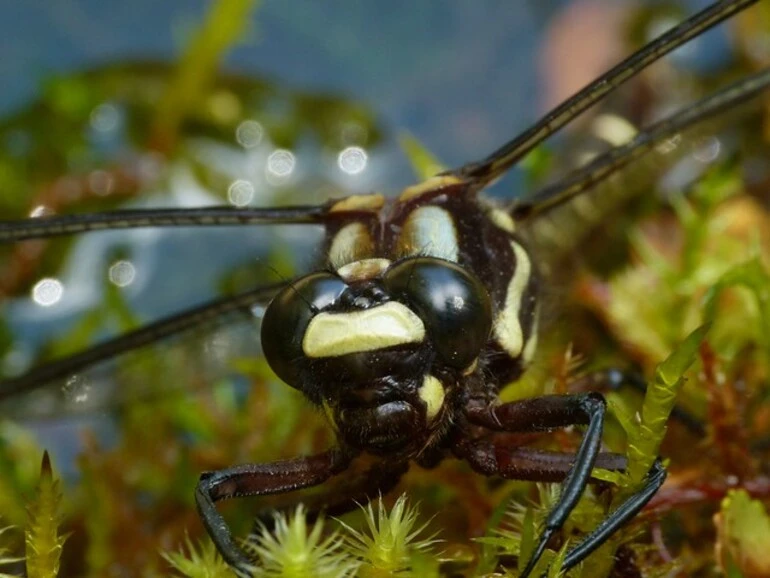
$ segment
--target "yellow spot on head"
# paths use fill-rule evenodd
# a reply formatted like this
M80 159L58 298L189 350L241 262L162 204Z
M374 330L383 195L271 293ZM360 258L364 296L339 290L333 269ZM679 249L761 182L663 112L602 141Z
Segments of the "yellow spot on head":
M343 279L348 282L372 279L378 276L390 266L391 261L379 258L366 259L353 262L346 265L337 270L337 274Z
M475 372L478 366L478 358L476 358L464 371L463 369L462 375L465 376L471 375L474 371Z
M419 397L426 405L426 415L428 420L432 420L440 411L443 405L445 394L443 385L437 378L431 375L426 375L421 386L418 391Z

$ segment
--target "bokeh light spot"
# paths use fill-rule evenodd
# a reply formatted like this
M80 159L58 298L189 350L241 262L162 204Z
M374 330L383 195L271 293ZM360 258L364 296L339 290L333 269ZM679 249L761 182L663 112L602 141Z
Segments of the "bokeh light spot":
M117 108L111 104L105 103L97 106L91 111L90 118L91 127L95 130L103 133L112 131L117 127L120 120L120 114Z
M132 262L125 260L120 260L111 265L108 271L108 278L113 284L119 287L125 287L133 283L136 277L136 269Z
M60 301L63 294L64 286L58 279L52 278L44 278L34 285L31 292L32 298L39 305L47 307L55 304Z
M243 147L249 149L258 146L262 140L264 133L262 126L259 122L252 120L246 120L241 122L236 129L236 141Z
M338 158L338 165L341 170L347 174L352 175L357 175L364 171L367 165L368 157L365 150L360 147L352 146L346 148L339 153Z
M278 149L269 155L267 162L267 169L268 173L274 176L284 178L289 176L294 171L296 163L295 155L291 151L284 149Z
M240 207L246 206L254 199L255 189L253 184L247 180L239 179L231 183L228 189L228 201L235 206Z

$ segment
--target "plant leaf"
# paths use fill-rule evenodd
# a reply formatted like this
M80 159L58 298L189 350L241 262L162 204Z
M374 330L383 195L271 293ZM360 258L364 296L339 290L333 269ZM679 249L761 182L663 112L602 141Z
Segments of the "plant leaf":
M53 578L58 575L62 548L66 537L59 534L61 493L58 479L54 478L48 453L44 452L42 462L40 478L34 499L28 507L29 522L25 533L27 572L28 578Z
M401 132L399 139L400 144L419 179L425 180L445 170L445 166L423 146L421 142L407 132Z
M752 499L744 489L730 491L722 501L720 513L715 516L717 531L716 555L718 563L727 576L736 575L748 578L757 578L770 576L770 517L761 502Z
M760 336L764 349L770 354L770 273L765 268L760 258L756 257L746 262L738 265L726 272L707 292L704 299L704 319L710 322L714 320L720 295L728 287L742 286L750 290L755 296L758 304L760 317Z
M628 439L628 488L635 488L642 484L644 479L658 455L660 446L667 429L666 422L676 402L677 395L685 381L684 374L696 359L698 349L711 325L705 324L697 328L684 339L664 361L657 366L654 377L647 390L641 411L641 420L638 426L632 427Z

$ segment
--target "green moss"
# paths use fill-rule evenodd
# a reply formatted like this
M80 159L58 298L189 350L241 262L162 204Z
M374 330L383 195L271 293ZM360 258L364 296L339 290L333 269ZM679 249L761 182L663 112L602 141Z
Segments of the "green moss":
M722 501L720 511L715 518L715 524L717 528L717 537L716 552L718 565L726 576L752 578L770 575L770 517L764 505L758 500L753 500L745 490L731 490Z
M625 430L628 438L628 468L624 476L620 478L620 485L631 493L639 489L653 464L660 454L660 447L665 436L669 417L677 402L677 395L685 381L685 373L695 361L699 347L703 341L709 329L707 324L695 330L663 361L656 368L653 380L649 383L638 421L616 401L618 397L611 397L609 401L611 408Z
M251 13L259 4L259 0L218 0L212 3L209 13L192 40L188 43L174 78L167 88L157 107L155 121L154 136L155 144L164 150L179 137L179 128L185 117L196 109L208 108L211 115L230 122L241 114L238 100L230 95L211 93L210 89L221 60L243 36L245 26Z
M262 526L244 545L245 550L257 560L252 576L291 578L302 578L306 576L316 576L320 578L344 578L353 576L358 566L358 562L342 550L343 540L337 531L324 535L324 520L316 522L310 530L308 529L305 509L299 505L291 516L276 515L274 532Z
M23 561L23 557L13 555L14 549L14 545L12 535L14 528L13 526L8 526L0 528L0 568L4 568L8 566L16 564ZM0 572L0 578L15 578L13 575Z
M555 335L544 335L536 368L503 394L507 400L567 389L574 374L587 368L574 359L622 361L651 376L649 390L639 410L633 396L612 393L609 404L628 437L629 475L595 472L595 476L617 485L602 492L588 490L565 526L559 551L548 551L536 571L557 575L565 552L598 523L626 493L638 486L658 453L671 454L671 481L676 484L684 463L698 481L718 480L727 472L713 457L717 426L711 419L718 397L707 395L697 354L710 347L718 353L719 390L739 382L747 406L736 406L737 418L757 440L769 429L760 414L766 405L770 343L769 250L761 235L768 212L745 195L736 169L712 171L688 196L674 199L672 212L656 213L630 232L633 252L628 265L609 279L584 273L606 293L604 302L587 306L565 286L564 302L574 301L591 323L570 325L568 338L585 349L575 356ZM200 472L248 461L263 461L318 452L334 441L320 416L296 392L277 382L262 360L238 359L230 366L251 380L249 391L227 377L212 385L197 373L203 350L144 353L138 370L116 384L127 394L139 388L139 400L120 408L120 442L109 452L88 435L80 462L81 484L68 490L67 524L76 534L63 546L57 528L58 486L50 480L30 508L41 513L29 522L31 549L46 554L62 552L77 575L103 576L108 569L147 576L178 574L213 577L231 574L206 538L197 544L185 532L203 532L194 510L192 491ZM364 507L358 519L308 524L302 507L276 520L274 533L262 529L250 538L250 550L260 559L254 574L278 576L413 576L515 574L530 554L542 521L558 496L558 486L538 486L539 498L533 505L527 500L530 484L486 479L455 463L431 472L410 472L400 489L421 498L422 515L402 497L389 509L381 501ZM178 68L107 70L98 75L76 75L52 83L47 93L58 124L34 110L8 124L7 131L39 121L41 135L58 128L45 144L62 148L30 155L31 163L0 164L0 182L5 190L60 178L84 148L80 126L96 104L110 98L109 85L132 86L139 95L159 81L166 96L162 102L131 101L127 109L144 148L199 133L181 123L184 115L206 120L205 129L219 143L231 141L234 127L244 118L260 117L277 144L299 143L306 132L326 146L338 146L340 120L353 118L376 141L373 114L360 105L327 96L276 90L265 82L213 78L217 62L236 40L253 1L224 1L213 4L211 15ZM568 576L579 578L608 575L619 547L637 543L638 565L647 576L662 575L677 564L692 574L713 569L713 543L701 537L712 531L711 510L676 512L682 526L680 551L693 553L672 564L662 562L648 535L649 518L638 517ZM39 452L30 438L4 427L0 452L0 511L13 523L21 523ZM733 492L721 507L720 545L729 550L731 570L765 552L762 534L767 522L763 504ZM84 317L55 348L91 342L109 323L128 328L139 323L111 285L102 308ZM684 438L668 417L680 391L688 407L709 426L713 438L708 443ZM440 163L411 136L401 142L417 174L425 179L443 168ZM545 147L527 156L524 166L528 183L544 183L556 162ZM277 248L268 259L277 277L293 272L290 253ZM544 449L572 450L578 436L569 434L537 440ZM226 513L241 536L251 523L252 510L245 507ZM219 178L188 158L186 166L213 189L221 189ZM283 95L292 117L279 119L264 103ZM488 524L478 564L468 555L470 536L479 536ZM183 544L183 551L163 555L172 569L156 556L161 544ZM59 561L41 556L41 575L54 575ZM512 496L515 507L501 524L496 518ZM153 127L139 126L149 111L158 117ZM167 380L191 384L189 390L167 386ZM458 539L466 549L455 548L439 539ZM242 114L226 118L214 115L239 108ZM13 197L15 215L29 208ZM166 388L163 399L152 398L155 388ZM252 96L260 101L253 110L245 107ZM7 334L1 333L0 350L6 351ZM50 260L61 260L63 251L57 250ZM39 158L56 159L42 167ZM706 336L702 323L712 323Z
M206 540L196 544L186 537L184 548L177 552L161 554L180 575L189 578L234 578L234 573L219 555L212 542Z
M419 515L416 507L410 506L406 496L402 495L390 509L386 508L380 498L376 509L370 504L362 508L367 529L359 530L346 523L334 521L335 529L328 529L329 524L325 519L308 526L305 508L300 504L290 515L276 514L272 531L262 526L244 542L244 548L256 561L249 575L256 577L304 578L310 576L321 578L416 576L427 577L438 576L438 565L433 550L437 542L432 536L424 537L426 524L416 526ZM174 568L190 578L214 577L231 575L209 541L195 548L187 538L185 551L164 555Z
M43 457L40 478L34 499L29 503L28 512L29 517L25 533L26 555L26 570L28 578L54 578L58 576L63 546L66 537L62 535L60 530L61 518L60 506L62 497L59 481L53 477L50 460L46 451Z
M406 495L401 495L389 512L385 508L381 498L378 501L376 511L370 503L363 507L368 531L358 530L346 524L342 524L348 532L347 547L348 551L360 560L359 576L370 578L383 577L409 573L412 558L429 551L436 541L433 536L427 537L420 537L425 531L427 523L418 526L418 511L416 507L409 506Z

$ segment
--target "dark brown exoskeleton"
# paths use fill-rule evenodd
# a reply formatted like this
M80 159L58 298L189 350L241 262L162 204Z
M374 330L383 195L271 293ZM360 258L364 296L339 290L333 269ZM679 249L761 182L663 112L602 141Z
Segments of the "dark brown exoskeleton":
M252 560L237 545L215 503L235 497L283 493L318 485L349 470L355 459L367 454L373 464L363 474L343 481L343 488L320 504L336 513L352 508L358 500L390 490L412 462L430 468L449 456L465 460L479 473L517 479L562 483L562 492L521 575L530 575L552 536L562 527L591 479L593 468L623 470L626 457L600 451L605 402L598 392L546 396L501 404L498 390L520 377L537 348L540 295L537 249L544 226L557 227L561 212L570 210L573 199L598 218L624 197L599 199L589 195L595 185L673 135L762 93L770 84L770 70L749 77L638 134L633 140L604 154L545 189L509 206L497 206L479 193L538 144L647 65L712 26L752 4L755 0L719 1L646 46L485 159L442 174L407 189L396 199L388 201L378 194L352 197L318 206L259 209L226 208L139 210L0 223L0 240L11 241L109 228L206 225L312 224L326 227L325 269L278 286L265 287L202 306L0 383L0 400L184 329L232 309L269 301L262 324L262 344L267 361L278 376L324 410L337 434L337 446L321 454L265 464L248 464L202 475L195 495L203 522L222 555L234 568L247 569ZM665 480L665 471L659 461L654 464L641 488L565 555L564 570L579 563L644 506ZM512 446L502 432L538 432L575 425L586 427L575 455Z
M244 566L248 563L223 531L213 501L235 495L271 492L318 484L347 467L363 452L380 458L359 483L331 497L324 506L339 513L373 492L391 489L412 461L429 468L451 455L468 461L478 472L518 479L566 482L561 500L551 516L532 565L537 561L551 533L559 529L582 493L594 467L623 469L623 456L599 453L605 405L602 396L594 393L544 397L501 405L497 395L502 386L519 377L536 350L538 317L538 279L531 256L516 233L516 223L509 213L479 198L474 185L454 175L444 175L405 190L397 200L388 203L379 195L351 198L329 205L326 212L328 268L293 281L274 298L263 316L262 341L267 360L277 375L324 409L338 435L339 447L315 457L217 472L203 478L198 492L199 506L210 531L227 541L230 561ZM533 432L577 424L588 426L577 456L508 446L495 440L492 432ZM628 515L609 520L606 532L613 530L643 505L664 479L664 472L657 463L645 487L625 505ZM592 546L589 540L577 559Z

